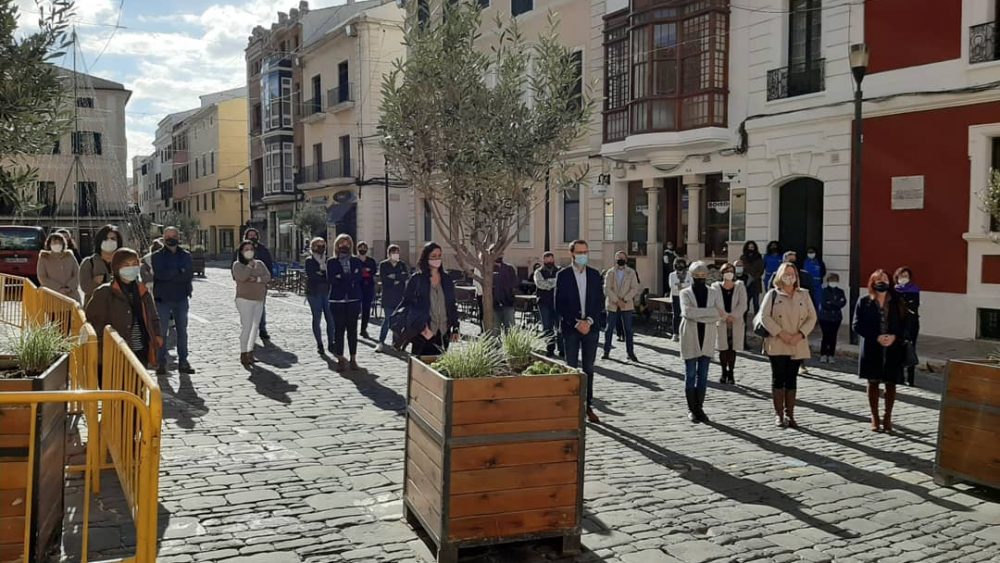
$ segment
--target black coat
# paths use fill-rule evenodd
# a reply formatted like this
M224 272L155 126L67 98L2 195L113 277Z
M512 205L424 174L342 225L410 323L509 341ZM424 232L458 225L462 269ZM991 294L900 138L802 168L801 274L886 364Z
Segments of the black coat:
M397 325L395 315L393 328L399 328L402 343L407 344L419 335L430 324L431 318L431 284L430 275L418 270L407 281L402 300L397 308L398 314L404 316ZM454 282L442 269L441 274L441 286L445 300L447 316L447 333L458 333L460 321L455 294Z
M860 378L891 383L900 383L904 381L904 369L905 351L903 342L906 335L907 323L904 310L901 306L899 295L891 291L888 298L888 325L886 333L896 337L892 345L884 348L878 341L878 336L882 334L880 308L876 300L866 295L861 297L856 306L853 329L860 338L859 347L860 351L858 373Z

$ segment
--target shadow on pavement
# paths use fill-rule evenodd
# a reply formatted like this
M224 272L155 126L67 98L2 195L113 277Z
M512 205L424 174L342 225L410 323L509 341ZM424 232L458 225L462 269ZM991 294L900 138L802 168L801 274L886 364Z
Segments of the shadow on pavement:
M639 377L636 377L622 372L597 365L593 368L596 373L615 381L625 383L637 385L646 389L653 391L663 391L662 387L654 381L648 381ZM645 368L647 364L640 364Z
M927 489L873 471L865 470L831 458L792 446L779 444L744 431L713 421L709 425L734 437L755 445L762 449L780 455L794 458L814 467L820 467L851 482L870 486L882 491L889 490L904 490L927 501L953 511L968 511L968 507L930 495Z
M255 364L251 370L249 381L254 384L258 393L275 401L285 404L291 404L292 400L288 393L298 391L298 386L290 383L277 374L265 368L259 364Z
M594 397L592 402L594 408L602 412L612 416L625 416L625 413L613 409L608 405L612 404L598 397Z
M346 371L340 374L342 378L351 382L361 394L370 400L374 406L382 410L394 412L401 415L406 411L406 399L395 390L383 385L378 381L379 377L363 368L360 370ZM337 361L325 356L329 369L334 370L337 366Z
M782 511L809 526L840 538L849 539L857 535L806 513L798 501L785 493L749 479L734 476L710 464L667 449L642 437L609 424L589 425L589 430L593 431L615 440L652 461L677 472L679 476L695 484L725 496L741 504L752 504L772 507Z
M821 440L837 444L843 447L860 451L871 457L876 458L900 467L921 472L929 476L933 476L933 462L928 459L922 459L904 452L892 451L885 450L865 444L858 440L852 440L800 426L798 430L804 434L809 435Z
M196 419L206 415L209 411L205 401L198 395L190 376L186 374L179 374L179 387L175 390L170 382L169 376L157 376L157 382L160 387L163 399L163 419L173 420L178 427L189 431L196 427Z
M276 345L272 343L265 346L255 345L254 355L257 360L279 369L289 368L298 362L298 356L293 353L285 351Z

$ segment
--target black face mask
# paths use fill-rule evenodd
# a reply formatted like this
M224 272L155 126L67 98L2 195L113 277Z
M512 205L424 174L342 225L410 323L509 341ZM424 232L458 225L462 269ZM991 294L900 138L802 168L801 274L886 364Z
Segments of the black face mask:
M314 251L316 254L320 254L321 255L325 253L326 249L325 247L316 247Z
M693 285L698 287L705 286L707 282L708 281L704 278L693 278L692 283L693 281Z
M552 268L555 266L554 262L546 262L544 265L545 268Z
M618 259L615 263L619 266L625 266L626 262L626 260L622 259Z
M686 268L686 266L684 265L679 265L675 266L675 271L680 272L684 271Z
M879 293L884 293L888 291L889 287L888 283L882 282L877 282L874 286L875 291Z
M358 251L359 255L361 255L363 256L367 254L367 249L359 249Z
M258 245L258 239L248 239L255 247Z
M341 256L348 256L350 253L350 249L346 247L342 247L338 249L338 254Z
M179 244L179 240L174 238L167 238L165 239L164 240L164 244L169 247L173 247L178 245Z

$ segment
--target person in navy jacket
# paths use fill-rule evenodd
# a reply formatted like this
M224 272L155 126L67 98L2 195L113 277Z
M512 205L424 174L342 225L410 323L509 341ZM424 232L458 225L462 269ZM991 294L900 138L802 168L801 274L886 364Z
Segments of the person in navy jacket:
M428 242L423 248L417 266L417 271L408 279L403 298L399 306L400 314L405 314L405 325L401 332L401 347L412 343L411 354L415 356L434 356L442 354L447 348L449 343L459 339L459 319L453 279L442 268L442 249L436 242Z
M393 313L402 300L409 275L409 266L400 260L400 249L398 245L392 244L387 249L388 258L380 263L378 267L378 274L381 285L381 301L384 313L384 318L380 331L379 342L374 351L383 353L386 349L385 342L390 330L390 319Z
M361 272L362 282L362 299L361 322L360 335L367 339L371 339L367 330L376 293L376 277L378 270L378 265L375 260L368 255L369 247L365 241L359 241L357 245L357 250L358 258L362 264Z
M306 282L306 297L312 313L312 329L317 345L318 354L323 355L324 349L321 326L324 318L327 326L327 340L329 352L334 353L335 331L335 325L330 300L330 284L327 274L326 240L320 237L315 237L310 243L310 254L305 262Z
M176 227L170 226L163 230L164 247L151 257L155 288L154 297L162 335L167 335L170 319L173 318L176 332L178 363L178 372L186 374L196 373L188 361L188 322L189 300L192 294L193 264L191 254L180 246L180 233ZM161 346L158 351L157 375L167 374L167 346Z
M602 276L599 271L588 266L589 260L589 247L587 241L575 240L569 246L572 263L559 271L556 278L555 299L556 312L560 319L565 356L568 366L575 368L579 366L582 353L582 369L588 380L587 403L587 414L589 421L597 423L599 419L592 407L594 366L599 340L599 335L604 325L605 308L605 299Z
M356 360L357 352L358 322L361 312L363 296L361 271L364 263L352 254L353 240L349 234L341 234L334 241L335 255L327 261L327 274L330 285L330 299L334 320L335 329L334 354L338 357L338 371L347 371L348 362L344 355L344 338L346 333L350 355L350 369L355 370L359 368Z

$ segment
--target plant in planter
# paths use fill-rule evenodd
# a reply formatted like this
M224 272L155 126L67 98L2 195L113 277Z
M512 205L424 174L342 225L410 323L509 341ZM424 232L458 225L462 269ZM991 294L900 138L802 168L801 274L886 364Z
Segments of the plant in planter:
M439 563L455 562L460 547L561 536L564 552L578 551L581 531L584 470L584 423L586 383L584 374L534 353L545 346L545 340L531 330L513 329L496 338L488 336L452 347L430 365L420 358L410 358L404 486L405 516L412 525L422 527L436 543Z
M45 561L51 550L58 547L63 521L63 500L65 453L65 404L50 403L39 406L35 419L31 419L31 409L26 406L0 408L0 422L4 447L0 454L0 475L4 476L0 486L0 498L5 499L0 511L0 528L11 532L0 537L0 560L18 559L27 549L29 561ZM68 377L68 356L72 343L55 324L25 327L20 335L7 344L6 355L0 355L0 392L65 390ZM25 526L32 530L29 547L23 544ZM32 510L30 522L25 520L25 509L30 495ZM28 468L29 446L34 448L33 467ZM30 494L27 487L28 471L34 474ZM30 443L32 422L35 426L34 443ZM5 544L3 538L12 538Z

